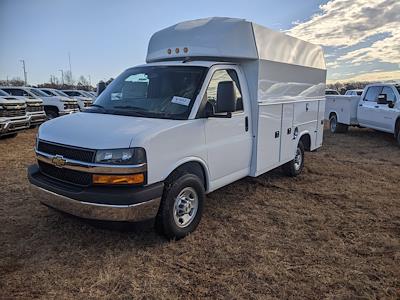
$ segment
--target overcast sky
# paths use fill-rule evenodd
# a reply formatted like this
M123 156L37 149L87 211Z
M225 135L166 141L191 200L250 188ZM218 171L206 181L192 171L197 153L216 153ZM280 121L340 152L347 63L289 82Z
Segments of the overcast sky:
M264 0L248 1L239 0L163 1L146 1L124 0L116 1L94 0L81 1L75 0L0 0L0 79L19 77L23 78L21 59L25 59L30 85L48 81L51 75L61 76L60 69L69 70L68 52L71 53L72 72L75 80L81 75L90 76L93 83L115 77L125 69L144 62L149 38L155 31L181 21L214 16L223 16L244 18L273 29L284 31L292 35L324 46L330 81L353 79L372 80L400 79L400 0L336 0L328 1L314 0L300 1L292 0L268 1Z

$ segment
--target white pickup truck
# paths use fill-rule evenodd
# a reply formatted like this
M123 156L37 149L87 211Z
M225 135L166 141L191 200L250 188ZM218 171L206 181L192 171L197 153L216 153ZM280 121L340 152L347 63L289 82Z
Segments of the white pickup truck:
M42 100L45 113L47 120L52 119L61 116L77 112L79 111L78 105L76 100L71 99L67 97L57 96L50 96L37 88L27 87L9 87L2 89L13 95L23 95L26 97L35 97Z
M247 176L258 176L281 165L286 174L293 176L300 174L304 165L304 151L312 151L322 146L325 97L326 65L321 47L240 19L210 18L180 23L155 33L149 43L146 64L127 69L102 92L91 107L79 113L46 122L39 129L36 145L37 164L29 167L28 176L34 196L47 206L84 218L117 221L139 221L155 217L156 228L167 237L179 239L193 231L200 222L205 194Z
M29 128L30 124L29 119L26 113L26 104L24 100L20 100L12 96L1 90L0 91L0 136L16 136L19 131Z
M349 126L358 126L370 128L394 134L400 146L400 84L387 84L381 83L368 85L360 96L326 96L326 105L325 118L330 120L330 130L334 133L346 132Z
M77 90L62 90L62 92L72 98L76 99L78 102L80 109L83 110L83 109L88 107L93 103L94 97L93 97L90 95L86 94L86 92L85 91Z
M37 96L33 93L29 91L29 88L21 87L0 87L0 89L11 95L15 98L25 101L27 106L26 111L30 122L30 126L33 127L41 124L46 121L47 117L44 108L43 101Z

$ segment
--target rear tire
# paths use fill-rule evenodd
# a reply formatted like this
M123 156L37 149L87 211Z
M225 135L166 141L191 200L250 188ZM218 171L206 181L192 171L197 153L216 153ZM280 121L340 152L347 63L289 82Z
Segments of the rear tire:
M304 151L305 153L303 142L299 141L296 151L294 159L283 165L282 168L284 172L287 176L294 177L298 176L302 171L304 167Z
M172 174L166 183L163 194L159 210L156 219L155 225L157 232L163 235L169 239L173 239L177 240L182 238L193 232L197 227L201 219L205 195L205 191L202 180L198 176L182 171L177 171L176 173Z
M331 133L344 133L348 131L348 125L342 123L338 123L336 114L335 114L330 117L330 129Z

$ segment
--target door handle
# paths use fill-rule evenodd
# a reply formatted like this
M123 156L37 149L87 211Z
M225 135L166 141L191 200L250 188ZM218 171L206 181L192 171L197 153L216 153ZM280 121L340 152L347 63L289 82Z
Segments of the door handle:
M377 105L373 107L378 108L380 107Z
M247 132L249 128L248 120L248 116L246 116L245 119L245 131Z
M364 104L359 104L360 107L364 106L362 105Z
M275 138L278 138L280 135L280 131L276 131L275 134Z

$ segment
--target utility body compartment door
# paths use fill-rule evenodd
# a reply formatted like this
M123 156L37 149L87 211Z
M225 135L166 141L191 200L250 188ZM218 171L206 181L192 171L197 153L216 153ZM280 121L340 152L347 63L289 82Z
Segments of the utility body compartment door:
M282 111L282 126L281 133L282 131L281 139L280 152L280 156L278 161L282 162L286 162L292 160L294 156L295 150L295 144L293 123L294 113L294 103L289 103L287 104L283 104Z

